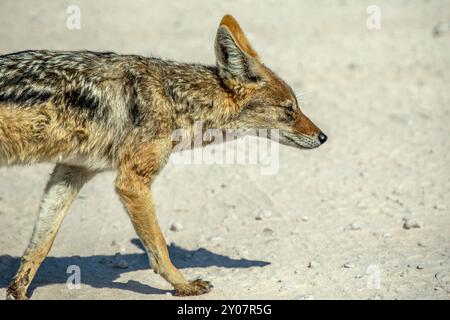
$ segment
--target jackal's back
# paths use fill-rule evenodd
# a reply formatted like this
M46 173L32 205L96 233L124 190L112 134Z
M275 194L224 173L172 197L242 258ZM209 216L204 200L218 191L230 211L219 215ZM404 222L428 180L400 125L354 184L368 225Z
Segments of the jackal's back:
M147 69L147 60L138 56L124 56L111 53L83 52L24 51L16 53L0 56L0 163L17 163L63 159L98 158L102 158L102 162L111 162L123 135L140 121L137 81L140 72ZM89 159L90 165L97 160Z
M92 116L104 116L107 108L108 98L114 98L114 94L125 94L129 92L120 92L120 88L126 91L127 87L113 87L114 84L118 85L120 81L131 81L132 74L128 74L124 66L140 63L145 64L144 60L136 56L123 56L108 52L103 53L85 51L71 52L25 51L16 53L0 56L0 103L9 103L25 107L51 102L64 109L80 109Z

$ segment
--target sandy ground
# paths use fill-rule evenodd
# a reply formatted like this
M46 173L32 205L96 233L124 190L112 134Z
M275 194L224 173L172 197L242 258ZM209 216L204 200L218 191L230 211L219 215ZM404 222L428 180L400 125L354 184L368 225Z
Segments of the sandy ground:
M158 56L185 61L214 63L213 42L217 25L222 15L228 12L236 16L265 63L275 70L303 96L303 110L329 135L329 142L319 149L307 152L281 146L278 174L267 176L256 165L176 165L170 162L153 186L161 225L167 237L173 261L189 279L199 277L212 281L215 287L210 294L195 298L226 299L450 299L450 33L441 25L441 33L433 37L433 29L439 22L450 23L450 3L446 1L376 1L381 9L381 30L369 30L366 25L368 1L163 1L23 1L1 0L0 5L0 53L39 48L107 50ZM31 287L34 299L173 299L170 286L151 271L128 218L113 190L114 173L106 173L97 177L84 188L67 217L52 249ZM0 168L0 298L4 297L7 284L14 274L32 231L41 194L51 167L46 164L29 167ZM66 9L71 3L81 6L81 30L67 30ZM70 264L81 267L81 289L67 289L67 268ZM404 218L417 222L421 228L404 229ZM173 222L183 225L182 231L169 231ZM116 269L117 252L126 264Z

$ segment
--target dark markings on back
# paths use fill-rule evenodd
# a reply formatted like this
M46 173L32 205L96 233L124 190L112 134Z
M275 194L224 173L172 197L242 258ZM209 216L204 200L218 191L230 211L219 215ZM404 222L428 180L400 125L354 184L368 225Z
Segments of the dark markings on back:
M138 87L138 82L137 77L132 71L128 70L125 74L123 78L123 86L124 94L128 100L127 104L129 107L129 116L134 126L141 126L143 118L141 107L139 102Z
M63 112L70 111L82 113L97 121L107 120L115 99L115 94L120 94L120 89L114 92L113 86L108 85L104 80L120 81L118 88L122 87L123 93L126 98L129 112L129 117L135 126L140 126L143 119L138 86L137 88L138 76L132 70L132 66L138 64L145 67L147 61L144 57L120 55L110 52L91 52L87 51L71 52L36 51L24 51L0 56L0 102L25 107L31 107L48 102L52 103ZM130 64L130 70L121 75L125 63ZM118 66L117 72L113 69Z
M138 105L137 99L133 99L133 97L131 101L130 112L130 116L132 120L133 125L136 126L141 126L142 120L142 115L139 104Z
M47 91L38 91L31 89L26 89L19 92L14 92L8 93L0 92L0 103L9 103L14 104L25 107L33 106L34 105L46 103L52 97L52 93Z
M28 51L23 51L0 56L0 102L13 104L18 106L29 107L45 103L49 101L66 110L72 109L87 113L89 117L104 116L107 111L106 102L101 101L98 93L101 80L101 70L111 59L115 59L120 56L110 52L90 52L86 51L74 52ZM91 78L93 74L98 78Z
M64 101L66 106L70 108L75 108L87 113L90 116L94 117L99 110L100 102L98 98L86 89L79 88L75 89L71 89L64 92Z

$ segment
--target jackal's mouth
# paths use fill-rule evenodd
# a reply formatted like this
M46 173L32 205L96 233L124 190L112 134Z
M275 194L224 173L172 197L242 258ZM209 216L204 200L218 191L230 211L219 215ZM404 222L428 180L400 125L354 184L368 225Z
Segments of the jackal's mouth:
M319 147L321 143L318 137L310 136L302 134L295 134L290 132L282 131L280 133L280 140L279 142L284 145L290 146L302 149L311 149Z

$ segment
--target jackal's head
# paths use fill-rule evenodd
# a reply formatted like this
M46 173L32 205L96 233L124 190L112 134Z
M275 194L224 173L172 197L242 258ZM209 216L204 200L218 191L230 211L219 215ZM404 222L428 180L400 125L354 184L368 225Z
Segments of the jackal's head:
M280 143L300 148L315 148L327 141L327 136L312 122L302 112L292 89L272 71L262 63L237 22L231 15L225 15L222 20L216 34L215 49L219 74L230 91L240 108L239 115L237 121L239 127L249 129L279 129Z

